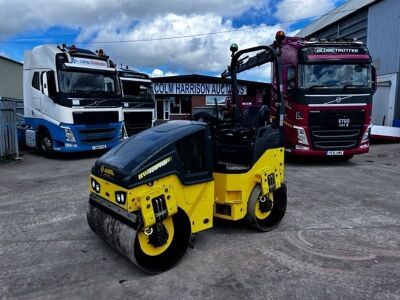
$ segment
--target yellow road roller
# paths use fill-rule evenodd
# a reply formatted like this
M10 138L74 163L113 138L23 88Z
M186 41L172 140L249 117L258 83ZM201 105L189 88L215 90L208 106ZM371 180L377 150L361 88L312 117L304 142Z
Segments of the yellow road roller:
M280 87L281 78L280 67L280 43L284 35L280 33L272 45L254 47L238 51L236 44L231 45L232 57L230 65L221 77L230 77L232 84L232 104L221 119L212 115L200 118L204 121L174 121L148 129L128 139L102 156L94 165L89 179L90 193L87 220L92 230L145 272L160 273L174 266L182 257L193 240L193 234L213 227L213 218L219 218L235 221L244 219L258 230L269 231L278 225L286 211L287 199L284 181L283 116L284 108ZM267 106L240 110L238 103L238 87L236 74L269 62L274 64L277 87L276 92L280 105L275 116L270 116ZM241 58L244 54L256 52L252 57Z

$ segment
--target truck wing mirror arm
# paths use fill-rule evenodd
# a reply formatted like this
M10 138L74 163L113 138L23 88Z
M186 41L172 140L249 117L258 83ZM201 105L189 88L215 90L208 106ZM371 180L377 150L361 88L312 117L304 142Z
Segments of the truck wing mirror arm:
M373 92L375 93L377 89L377 75L376 68L373 66L371 66L372 83Z
M42 93L48 96L48 87L47 78L47 74L46 72L42 72L41 76L42 78L41 77L42 89Z
M50 98L54 100L54 99L56 92L56 84L55 80L54 71L50 70L42 73L42 92Z

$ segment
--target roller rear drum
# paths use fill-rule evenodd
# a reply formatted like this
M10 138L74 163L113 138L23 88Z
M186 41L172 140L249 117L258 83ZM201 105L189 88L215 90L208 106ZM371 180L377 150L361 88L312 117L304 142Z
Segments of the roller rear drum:
M277 227L282 219L285 213L287 204L287 194L286 185L282 184L281 188L278 189L268 195L262 195L261 191L261 187L258 185L255 186L250 195L248 203L248 209L247 214L245 218L250 225L255 228L261 231L270 231Z

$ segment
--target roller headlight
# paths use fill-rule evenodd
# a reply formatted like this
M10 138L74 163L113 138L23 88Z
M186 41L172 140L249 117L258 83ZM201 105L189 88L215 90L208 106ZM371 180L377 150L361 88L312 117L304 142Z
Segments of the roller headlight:
M98 193L100 192L100 185L95 179L91 178L91 185L92 189Z
M126 202L126 192L118 191L116 191L115 194L115 198L117 203L121 205L124 205Z

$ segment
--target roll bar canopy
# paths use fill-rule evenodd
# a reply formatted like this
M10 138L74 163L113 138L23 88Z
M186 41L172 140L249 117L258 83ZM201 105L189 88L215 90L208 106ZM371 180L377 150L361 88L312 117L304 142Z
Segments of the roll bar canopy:
M238 51L238 48L236 44L232 44L231 48L232 54L231 64L221 75L222 78L231 77L232 83L232 99L234 110L234 119L235 123L238 122L240 116L238 90L237 74L242 72L262 65L271 62L274 64L277 87L277 93L279 108L275 117L277 126L283 130L284 106L282 94L282 80L280 56L281 52L281 45L285 36L283 31L277 32L275 41L270 45L252 47ZM241 58L242 55L253 52L257 52L255 55L249 58L248 56Z

